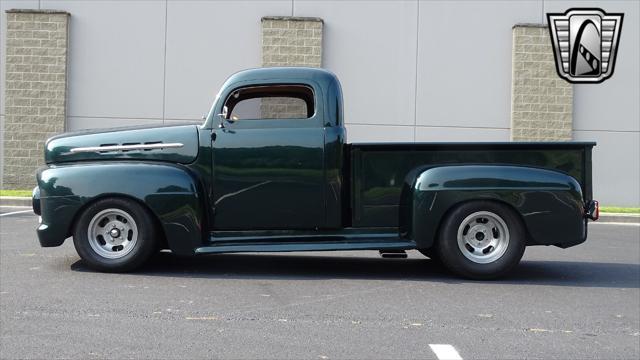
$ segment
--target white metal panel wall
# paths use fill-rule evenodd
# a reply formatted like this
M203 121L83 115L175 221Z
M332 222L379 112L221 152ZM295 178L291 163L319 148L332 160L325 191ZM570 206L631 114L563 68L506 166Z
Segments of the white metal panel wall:
M199 120L209 109L221 85L232 73L248 68L259 67L261 63L261 17L271 15L291 15L291 1L255 1L251 2L227 1L206 2L198 1L175 1L168 4L167 34L165 118L170 119L182 119Z
M52 1L44 0L41 4L41 8L65 10L71 13L70 21L68 83L68 125L79 124L73 118L84 118L97 119L92 123L104 127L137 122L123 119L162 119L165 16L165 3L154 1ZM75 128L68 126L71 131Z
M420 22L417 76L418 88L416 105L417 123L421 127L417 133L416 141L430 140L505 141L509 140L511 92L512 26L517 23L541 23L542 5L540 1L519 1L515 2L497 1L467 2L429 1L420 3ZM434 139L430 126L444 127L448 131L434 131L441 135L442 139Z
M384 141L413 141L413 135L415 92L415 72L417 21L417 1L378 1L372 2L350 1L295 1L294 16L317 16L325 21L324 32L323 67L333 71L341 80L345 102L344 112L349 141L370 141L374 139Z

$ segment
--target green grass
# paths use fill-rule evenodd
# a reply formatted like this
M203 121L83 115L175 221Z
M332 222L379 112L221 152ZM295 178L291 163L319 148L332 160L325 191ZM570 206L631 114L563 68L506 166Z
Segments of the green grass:
M640 208L634 207L626 207L604 206L600 206L600 211L604 213L621 213L636 214L640 214Z
M0 190L0 196L22 197L31 197L32 195L32 191L30 190Z

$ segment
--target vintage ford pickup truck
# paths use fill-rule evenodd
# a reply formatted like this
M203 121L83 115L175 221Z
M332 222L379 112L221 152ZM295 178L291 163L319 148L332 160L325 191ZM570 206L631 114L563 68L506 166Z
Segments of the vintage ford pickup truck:
M140 266L155 252L166 248L179 255L222 253L337 250L378 250L384 255L402 255L407 249L417 249L459 275L479 280L503 276L518 264L527 245L553 245L566 248L586 241L588 220L598 218L598 203L592 199L591 176L591 153L594 143L346 143L341 88L337 77L326 70L306 68L264 68L237 72L224 83L203 125L116 129L64 134L50 138L45 146L46 165L38 170L32 205L35 213L41 215L37 233L42 247L60 246L71 235L77 252L88 266L101 271L130 271Z

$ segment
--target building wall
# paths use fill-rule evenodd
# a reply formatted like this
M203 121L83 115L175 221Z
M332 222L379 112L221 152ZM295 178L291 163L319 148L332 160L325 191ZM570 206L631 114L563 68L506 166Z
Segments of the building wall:
M640 100L640 25L640 1L630 1L584 2L578 1L546 1L544 12L564 12L567 8L580 6L585 7L600 7L609 12L624 12L624 17L614 75L603 83L596 85L585 84L574 86L573 137L577 141L594 141L598 142L593 155L593 171L594 193L604 204L640 205Z
M95 2L52 0L1 1L0 29L4 29L5 9L37 7L71 12L70 29L67 130L125 125L199 122L202 114L206 113L225 78L235 71L261 65L261 18L265 16L291 16L318 17L324 20L323 66L336 73L342 81L349 141L504 141L510 140L512 27L519 23L544 23L546 11L562 11L571 6L599 6L610 12L623 11L625 16L615 75L601 85L574 85L573 140L595 140L599 142L594 154L595 195L606 205L639 205L640 160L639 63L639 3L634 1L582 2L532 0L512 2L498 1L301 1L297 0L267 1L109 1ZM0 86L4 86L4 68L0 72ZM5 114L0 103L0 121Z
M20 188L25 184L33 183L33 171L43 164L42 151L46 139L65 130L66 85L68 22L68 13L63 12L20 9L7 14L5 59L4 128L3 185L12 189Z
M556 66L548 28L540 24L518 24L513 27L512 72L511 141L568 141L572 139L572 120L573 88L572 84L559 77L556 71Z

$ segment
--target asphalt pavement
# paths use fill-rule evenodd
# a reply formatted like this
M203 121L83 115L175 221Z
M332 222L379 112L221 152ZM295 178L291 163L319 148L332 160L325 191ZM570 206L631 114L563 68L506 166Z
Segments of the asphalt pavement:
M529 247L520 266L507 279L485 282L463 280L449 274L436 263L411 250L408 259L382 259L375 251L273 254L225 254L186 259L162 252L140 271L129 274L102 274L87 269L77 256L70 238L59 248L39 248L35 233L37 217L24 208L0 207L0 358L13 358L278 358L334 359L345 358L432 358L460 355L463 359L551 358L564 359L640 359L640 226L629 224L592 224L588 242L573 248Z

